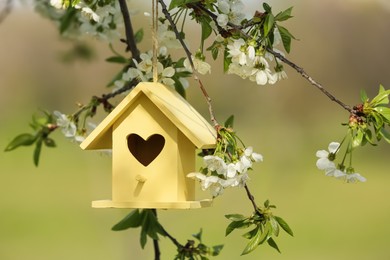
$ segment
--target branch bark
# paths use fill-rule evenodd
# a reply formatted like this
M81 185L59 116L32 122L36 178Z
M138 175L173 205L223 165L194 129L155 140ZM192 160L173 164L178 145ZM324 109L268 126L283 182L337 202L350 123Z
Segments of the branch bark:
M269 52L284 63L288 65L295 70L303 77L324 94L331 100L335 102L341 106L343 108L353 114L355 113L353 109L338 99L324 88L321 84L314 80L311 76L307 74L303 68L297 65L279 53L274 51L274 50L268 48L267 51Z
M127 5L126 0L119 0L120 7L122 14L125 27L126 38L126 42L127 46L126 51L130 51L132 53L132 57L137 60L139 60L140 56L140 52L137 47L136 44L135 40L134 33L131 21L130 16Z
M248 199L250 200L255 212L256 212L261 215L263 214L259 211L259 208L256 203L254 197L250 191L248 186L247 185L246 183L244 186L244 188L245 188Z
M159 243L158 239L153 239L153 244L155 255L155 260L160 260L161 251L160 250ZM152 209L152 211L156 218L157 220L157 211L156 209Z

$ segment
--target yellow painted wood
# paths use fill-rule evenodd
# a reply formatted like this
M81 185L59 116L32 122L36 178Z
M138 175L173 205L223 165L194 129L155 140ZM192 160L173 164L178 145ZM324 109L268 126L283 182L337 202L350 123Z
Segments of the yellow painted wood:
M111 149L112 145L111 136L112 129L111 128L113 124L140 95L145 95L163 112L168 119L172 121L177 128L189 139L190 139L197 148L211 148L215 146L216 132L214 128L183 98L174 90L159 83L147 82L142 82L137 85L123 100L80 145L82 149Z
M195 201L195 180L185 177L189 173L195 171L195 148L210 148L215 146L216 134L213 128L192 106L173 90L159 83L140 83L102 122L86 139L80 146L84 149L112 149L112 200L93 202L94 207L104 208L109 207L128 208L197 208L211 206L211 201Z
M206 200L195 201L161 202L116 202L108 200L92 201L92 207L97 208L131 208L135 209L140 208L147 208L154 209L152 208L161 209L196 209L213 206L212 205L213 200L209 199L204 199Z

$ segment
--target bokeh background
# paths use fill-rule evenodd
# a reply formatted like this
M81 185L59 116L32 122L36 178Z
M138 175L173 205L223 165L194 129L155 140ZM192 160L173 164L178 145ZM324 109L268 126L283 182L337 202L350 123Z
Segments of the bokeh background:
M261 246L250 255L239 257L246 243L238 230L225 239L224 234L228 222L222 215L232 213L250 214L252 210L243 190L230 189L221 197L216 199L213 207L194 211L180 210L159 211L159 218L169 232L183 243L203 227L204 243L209 245L224 244L220 259L390 259L389 146L383 143L376 147L366 147L355 152L354 167L369 180L363 184L349 185L323 175L315 166L315 151L326 148L329 142L342 139L347 129L340 124L348 120L348 113L327 98L295 72L286 67L289 79L272 86L259 86L231 75L222 75L222 64L217 62L213 64L213 74L201 77L213 100L217 117L221 121L234 113L236 130L245 142L264 155L265 161L256 165L249 184L259 204L268 199L278 206L274 213L283 217L295 231L294 239L283 232L277 239L282 255L267 246ZM139 245L139 230L114 232L109 229L130 210L108 209L91 209L91 200L110 198L111 158L94 152L81 151L78 146L64 139L60 133L54 133L59 148L43 150L40 166L36 168L32 161L32 149L23 147L10 153L0 152L0 259L10 260L29 259L96 259L153 259L152 243L148 243L144 251ZM109 92L104 86L120 68L103 60L111 55L106 44L88 40L95 51L93 62L77 61L69 63L61 62L64 53L73 47L70 42L61 40L54 24L35 13L29 5L21 4L0 24L0 151L19 133L30 131L28 124L32 114L42 109L58 110L68 114L76 110L76 102L87 102L91 96ZM377 92L380 83L389 89L390 77L388 62L390 58L390 7L387 1L356 0L340 1L335 0L321 1L302 0L298 1L269 1L275 12L293 6L293 18L285 25L299 40L293 42L292 51L288 56L345 103L352 105L359 103L359 91L364 88L371 97ZM188 91L188 99L207 119L207 107L196 84L191 80L192 86ZM134 17L135 29L147 24L142 13L151 9L144 1L131 0L131 7L139 10L140 14ZM163 259L172 259L176 248L164 238L161 242ZM248 15L261 8L260 0L247 3ZM141 46L143 50L151 48L147 38ZM193 49L197 48L198 38L190 41ZM190 27L195 33L199 29Z

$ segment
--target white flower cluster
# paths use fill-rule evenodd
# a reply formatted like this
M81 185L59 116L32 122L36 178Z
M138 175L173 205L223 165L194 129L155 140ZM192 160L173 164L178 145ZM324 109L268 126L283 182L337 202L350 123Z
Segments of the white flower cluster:
M85 137L78 134L77 128L76 125L71 119L68 115L62 114L62 113L58 111L54 111L53 113L56 118L57 118L56 123L59 128L61 128L61 130L65 137L69 139L78 143L80 143L84 141Z
M345 180L347 183L364 182L366 181L366 178L355 172L351 172L351 173L347 170L342 170L338 169L334 162L335 157L340 147L340 143L336 142L331 142L328 147L328 151L324 150L320 150L316 152L316 156L319 158L316 163L317 168L325 171L325 175L339 179Z
M244 79L248 78L252 81L255 81L258 85L273 84L282 79L286 78L288 77L280 65L275 68L275 73L272 73L269 63L265 57L269 58L271 61L272 56L267 53L263 50L261 46L258 46L256 41L254 40L245 41L244 39L240 38L238 39L233 39L230 44L227 45L229 56L231 58L231 62L228 69L228 74L235 74L239 76ZM274 34L279 35L276 29ZM275 45L278 43L275 41Z
M181 43L179 41L176 37L176 35L173 31L168 29L168 25L167 24L162 22L159 20L158 28L157 33L157 37L159 46L163 46L169 49L181 49L182 47Z
M78 38L87 35L106 41L111 42L120 38L119 28L122 23L122 16L120 10L119 1L110 1L107 3L101 4L102 1L98 0L88 1L88 3L82 0L73 8L81 10L74 15L73 19L67 27L67 29L62 33L69 38ZM62 23L62 18L66 11L65 8L65 0L50 0L50 5L46 5L44 0L36 0L36 8L42 13Z
M204 75L208 73L210 74L211 72L211 65L204 61L196 57L192 56L191 57L194 67L194 69L201 74ZM184 61L184 66L188 71L192 72L192 68L189 60L187 57Z
M130 67L127 71L123 73L121 79L114 81L115 88L112 90L115 91L121 88L128 82L136 78L143 82L147 82L152 81L153 77L153 56L152 51L140 54L141 62L133 61L136 67ZM172 66L164 67L162 63L158 61L157 63L158 81L162 83L167 86L174 87L175 82L172 78L175 74L177 70L181 69L176 69ZM163 59L167 59L167 48L162 46L159 50L159 57ZM179 80L183 87L187 88L189 84L186 78L180 77Z
M243 13L244 9L244 5L241 0L218 0L217 2L217 6L220 12L217 17L217 24L223 28L226 28L228 22L239 25L244 18L245 18L245 14Z
M254 152L252 147L247 147L244 151L240 159L234 162L225 162L221 157L214 155L208 155L203 158L204 163L207 174L199 172L188 173L187 177L197 179L201 184L202 190L209 190L213 197L217 197L217 196L222 194L225 188L230 187L240 187L244 186L247 180L249 179L247 171L252 168L252 163L255 162L263 161L262 155Z

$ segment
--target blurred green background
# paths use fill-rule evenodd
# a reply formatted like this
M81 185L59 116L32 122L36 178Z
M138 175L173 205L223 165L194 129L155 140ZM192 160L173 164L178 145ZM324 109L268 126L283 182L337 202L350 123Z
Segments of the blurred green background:
M283 233L277 239L282 255L265 245L247 256L239 257L246 241L238 231L225 238L224 233L228 222L222 215L230 213L250 214L252 210L243 190L230 189L221 197L216 199L213 207L199 210L173 210L159 211L159 218L169 232L183 243L203 227L205 244L226 244L218 259L390 259L390 202L390 180L388 163L390 146L382 142L377 148L367 147L355 151L355 169L369 180L363 184L349 185L325 176L315 166L315 151L326 148L330 141L341 140L347 130L339 124L348 120L348 113L329 100L294 71L286 67L289 79L272 86L259 86L231 75L222 76L222 64L213 62L213 74L201 77L214 103L217 118L222 121L232 114L236 117L236 130L245 142L264 155L265 161L255 167L249 185L260 205L266 198L278 206L274 213L283 217L295 231L294 239ZM44 149L39 168L33 166L31 148L21 148L9 153L0 152L0 259L12 260L27 259L154 259L150 240L144 251L139 247L139 229L115 233L109 229L130 210L106 209L91 209L91 200L111 198L110 157L89 151L84 152L76 145L65 140L60 133L54 133L58 149ZM120 68L103 61L111 54L105 44L90 40L96 54L93 62L78 61L68 64L61 63L61 55L70 49L73 44L61 40L54 25L26 7L15 9L0 26L0 146L2 150L19 133L30 131L28 124L32 114L40 108L68 113L75 111L77 102L88 102L91 95L99 95L108 91L104 86ZM390 9L386 1L314 1L304 0L300 1L269 1L275 11L294 6L294 18L285 25L299 40L293 42L292 53L288 56L345 103L352 105L359 103L359 91L363 88L372 96L377 92L379 84L390 87L388 60L390 56ZM188 91L188 99L207 119L207 107L196 84L191 80L192 86ZM133 0L130 6L138 8L140 14L134 18L134 26L138 28L146 22L141 13L150 10L150 6L141 6L139 1ZM176 248L164 238L161 242L163 259L172 259ZM248 15L261 8L259 1L252 1L247 7ZM190 41L193 49L197 48L197 39ZM147 38L141 49L150 48Z

